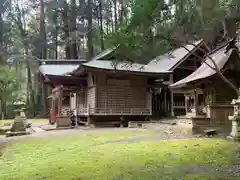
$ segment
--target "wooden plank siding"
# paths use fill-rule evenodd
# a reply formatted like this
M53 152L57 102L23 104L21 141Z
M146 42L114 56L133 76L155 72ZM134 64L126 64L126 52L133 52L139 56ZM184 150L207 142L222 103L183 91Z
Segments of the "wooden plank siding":
M83 90L77 92L76 95L77 93L76 97L77 95L77 101L76 99L77 104L76 107L77 105L76 111L77 109L77 115L87 115L88 113L88 109L87 111L88 107L87 98L88 93L87 88L86 88L82 89Z
M148 90L147 83L147 78L143 76L136 76L136 75L121 77L117 76L106 76L108 75L103 73L99 74L95 74L89 73L88 78L88 87L85 89L77 92L77 111L78 115L93 115L97 116L102 115L141 115L148 116L152 114L151 94Z
M96 114L101 115L99 114L120 115L147 115L151 114L151 108L148 102L149 97L147 94L147 81L146 77L142 76L132 75L125 76L111 75L102 74L100 75L96 75L97 79L96 86L97 84Z
M147 105L147 101L146 88L142 87L142 88L127 86L111 85L107 85L105 86L99 86L97 89L97 108L104 108L108 109L117 108L123 109L128 108L148 108Z
M89 89L88 87L87 94L87 107L90 108L96 108L96 100L95 102L96 96L96 89L95 88L97 87L90 87Z

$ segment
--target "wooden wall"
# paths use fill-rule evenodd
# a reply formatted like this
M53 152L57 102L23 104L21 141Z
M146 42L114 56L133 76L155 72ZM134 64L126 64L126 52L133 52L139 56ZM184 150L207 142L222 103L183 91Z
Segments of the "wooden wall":
M77 101L77 108L80 109L78 108L82 109L83 108L87 108L88 107L87 104L87 88L86 88L82 89L82 90L77 92L76 94L77 98L76 103Z
M95 75L91 73L88 74L88 78L87 83L88 83L87 92L87 107L90 108L96 108L96 75Z
M133 76L118 77L110 76L105 74L101 74L96 76L97 80L97 87L96 91L97 91L96 103L96 107L99 108L115 109L136 108L151 108L151 103L149 103L149 96L147 93L147 81L146 77L142 76L137 76L131 75Z
M147 108L147 101L146 88L140 88L128 86L108 85L104 85L106 86L98 86L97 89L97 107L100 108Z
M90 87L89 89L88 87L87 96L87 106L90 108L96 108L96 100L95 102L96 98L96 87Z

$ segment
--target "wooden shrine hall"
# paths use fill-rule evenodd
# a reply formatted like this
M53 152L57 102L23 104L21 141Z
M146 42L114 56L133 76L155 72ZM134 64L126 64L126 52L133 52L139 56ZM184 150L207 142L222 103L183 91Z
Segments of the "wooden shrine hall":
M43 83L47 87L48 99L49 99L48 103L51 110L50 117L50 123L53 124L56 122L59 123L63 122L64 118L70 124L69 119L72 115L72 110L74 107L71 101L72 97L72 93L79 89L82 85L86 84L85 79L70 76L68 73L73 71L73 70L78 68L80 63L85 62L82 60L42 60L39 69ZM62 121L56 121L60 118ZM57 124L60 125L62 124Z
M192 73L201 65L201 61L198 57L204 57L209 50L203 40L198 41L191 43L193 44L188 44L183 47L178 48L172 51L157 57L148 63L148 67L154 67L157 69L161 69L165 71L171 71L172 73L168 79L160 80L159 78L156 82L155 80L156 88L153 89L152 105L153 117L158 119L165 116L165 117L174 116L179 116L189 114L185 107L185 100L186 92L179 89L172 91L168 86L186 77ZM191 107L192 104L192 100L190 96L189 103Z
M41 65L39 69L41 73L45 83L49 84L53 88L51 98L51 106L52 112L51 121L52 123L57 122L57 126L71 126L71 119L79 124L83 123L89 125L97 125L106 122L109 124L128 126L128 121L142 121L149 120L152 114L152 92L153 80L158 78L165 79L169 77L170 71L159 70L152 67L151 68L146 65L138 64L120 63L116 66L112 65L112 60L104 60L105 56L109 54L105 51L97 56L92 60L88 62L82 62L78 64L68 64L54 65L46 64Z
M119 63L115 66L112 62L115 58L114 52L117 48L108 49L99 54L89 62L81 61L71 62L59 64L49 63L42 64L39 68L45 83L54 88L50 97L51 101L52 117L51 115L52 122L64 115L72 118L76 122L88 124L95 124L102 121L113 122L119 125L120 119L126 125L128 121L143 120L147 120L155 116L172 116L185 113L185 99L184 92L180 91L171 91L168 86L189 75L202 64L196 59L196 54L201 57L205 55L198 48L204 49L208 51L203 40L199 40L192 45L187 45L155 58L147 65L126 62ZM69 124L69 120L66 120L65 124Z
M240 64L239 51L236 49L231 49L226 52L228 44L225 44L210 53L208 58L207 56L204 61L199 68L195 70L192 74L173 84L169 87L174 91L185 91L185 95L186 99L185 107L186 111L191 113L191 117L193 124L193 130L196 132L201 132L207 128L212 127L218 129L219 131L230 132L231 126L231 121L228 120L228 116L232 115L233 111L233 107L231 104L232 99L235 99L237 96L236 92L220 77L216 70L216 66L227 79L237 87L239 87L240 83L239 77L240 75ZM190 106L189 97L192 97L193 103L192 101ZM240 47L238 43L236 47Z
M75 94L76 100L76 108L77 116L83 117L83 116L87 117L87 124L99 124L106 122L119 126L121 124L124 126L128 126L128 121L142 121L149 120L152 115L152 93L153 79L163 78L168 78L170 71L164 71L151 68L146 65L134 63L131 64L127 63L120 63L115 66L112 64L112 60L105 60L103 56L98 56L98 58L82 64L79 68L71 73L72 76L79 77L86 77L87 85Z

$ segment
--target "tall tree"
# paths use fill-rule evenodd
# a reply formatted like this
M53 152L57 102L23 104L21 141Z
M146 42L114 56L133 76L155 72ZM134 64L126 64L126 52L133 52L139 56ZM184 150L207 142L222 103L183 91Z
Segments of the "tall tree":
M71 37L70 35L70 47L71 59L76 59L78 58L77 51L77 34L76 21L77 17L76 12L76 0L71 0L70 13L69 21L70 33Z
M1 1L0 3L0 63L2 64L4 62L3 57L3 29L4 25L3 16L2 18L3 14L3 5Z
M65 58L67 59L71 59L70 43L69 40L70 33L69 32L69 8L68 4L66 0L64 0L63 5L63 11L62 15L64 27L63 26L64 32L65 48Z
M93 32L92 34L93 29L92 16L92 8L93 10L92 6L93 6L92 0L88 0L87 3L87 20L88 24L87 29L88 29L87 34L87 40L88 54L87 58L90 60L93 56L94 55L93 46Z
M47 44L46 33L45 18L45 12L44 8L45 10L44 0L40 0L40 35L42 44L41 45L41 59L46 59L47 57Z
M115 30L117 30L118 21L117 8L117 0L113 0L113 4L114 14L114 22Z
M40 58L43 59L47 59L47 41L46 34L45 17L45 9L44 0L40 0L40 37L42 43L41 46L41 53ZM38 84L38 92L39 92L37 104L42 104L43 108L44 113L45 112L47 111L47 107L46 96L47 91L41 78L42 77L39 77L40 82ZM38 75L40 76L40 74Z
M102 0L99 0L99 5L98 12L99 16L98 17L100 32L100 39L101 49L103 52L104 48L104 34L103 25L104 27L103 20L103 5Z
M9 68L8 66L0 66L0 119L4 119L5 115L6 102L9 101L13 102L15 100L16 96L14 96L14 92L15 92L17 87L17 83L16 74L13 68Z

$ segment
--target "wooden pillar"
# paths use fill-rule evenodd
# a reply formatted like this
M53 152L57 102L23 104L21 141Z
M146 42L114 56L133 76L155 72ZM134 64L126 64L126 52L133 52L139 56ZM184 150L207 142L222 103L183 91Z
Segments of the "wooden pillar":
M87 126L90 127L95 127L95 122L93 117L92 116L88 116L87 121Z
M149 97L149 107L147 108L150 108L150 113L152 116L152 92L150 90L148 95Z
M171 115L173 118L174 114L174 108L173 110L174 102L174 98L172 89L170 89L170 94L171 108ZM173 74L171 74L170 77L170 84L173 84Z
M93 118L90 114L92 113L90 109L91 108L89 103L88 107L88 111L87 124L88 127L95 127L95 123Z
M198 116L198 95L195 87L194 89L194 102L195 112L195 116Z
M58 116L60 114L62 107L62 98L63 100L62 95L63 97L62 91L60 91L60 95L58 99Z
M188 95L185 94L184 97L185 95L185 110L187 116L188 110Z
M73 109L74 107L75 122L75 126L78 127L78 117L77 104L77 93L76 92L72 95L74 96L73 99L73 107L74 105Z
M53 117L55 116L53 116L56 112L55 105L55 101L53 96L52 94L51 103L51 112L49 124L50 123L54 122L53 121ZM55 120L54 119L54 121L55 121Z
M164 88L164 110L167 114L167 88Z

